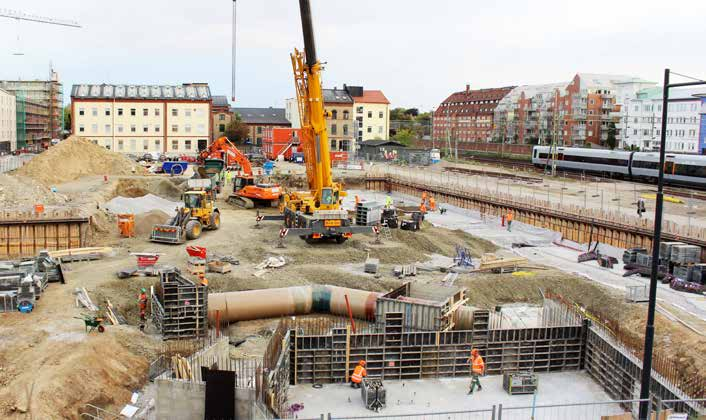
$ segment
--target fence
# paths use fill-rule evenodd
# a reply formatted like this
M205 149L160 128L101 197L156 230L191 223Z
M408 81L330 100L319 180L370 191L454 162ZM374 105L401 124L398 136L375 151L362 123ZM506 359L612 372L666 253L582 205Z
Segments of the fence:
M34 154L24 154L16 156L6 156L0 157L0 173L8 172L19 168L23 166L33 158L37 155Z

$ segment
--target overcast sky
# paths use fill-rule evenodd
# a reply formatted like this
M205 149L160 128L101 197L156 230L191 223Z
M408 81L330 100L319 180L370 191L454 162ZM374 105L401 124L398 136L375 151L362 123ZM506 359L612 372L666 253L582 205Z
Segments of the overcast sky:
M506 0L498 1L446 0L311 0L319 58L327 63L323 78L326 87L341 86L345 83L383 90L393 106L416 107L426 110L436 106L451 92L464 89L467 82L474 88L566 81L578 72L629 74L661 82L664 68L706 78L706 0L651 1L647 0L595 0L590 2ZM73 83L119 83L174 84L192 81L209 82L213 94L229 95L231 88L231 0L60 0L1 0L0 7L38 15L77 20L83 27L78 29L0 18L0 78L42 78L48 76L50 61L59 73L67 96ZM294 94L289 53L295 47L303 47L297 0L238 0L237 106L283 106L284 99Z

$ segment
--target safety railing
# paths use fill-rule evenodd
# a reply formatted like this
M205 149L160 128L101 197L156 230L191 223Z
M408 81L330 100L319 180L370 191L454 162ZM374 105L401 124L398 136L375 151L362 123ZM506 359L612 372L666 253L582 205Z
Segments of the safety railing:
M364 419L407 420L421 419L426 420L494 420L498 419L497 407L494 406L490 409L485 409L458 411L435 412L414 414L382 415L358 416L345 416L345 417L329 415L326 419L331 420L360 420Z
M5 173L17 169L21 167L37 155L33 154L23 154L25 155L13 156L6 156L0 157L0 173Z
M702 398L701 399L671 400L660 400L656 405L655 414L657 419L673 419L682 419L703 418L702 416L706 415L706 399Z

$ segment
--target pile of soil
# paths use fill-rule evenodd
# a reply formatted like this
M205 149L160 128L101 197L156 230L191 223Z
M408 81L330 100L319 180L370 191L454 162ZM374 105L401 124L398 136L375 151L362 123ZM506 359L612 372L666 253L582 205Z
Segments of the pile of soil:
M165 198L176 200L180 199L182 192L182 188L170 179L156 178L123 178L118 181L115 191L115 195L118 196L133 198L144 196L148 194L153 194Z
M160 210L152 210L148 212L135 215L135 235L139 238L144 238L148 237L152 230L152 227L156 224L165 224L170 217L170 215Z
M2 203L4 208L19 208L29 206L36 204L53 205L62 205L68 201L65 195L57 193L53 193L50 188L30 178L23 177L4 174L0 174L0 203Z
M123 155L106 149L80 137L72 136L37 156L24 166L15 172L20 175L32 178L46 185L54 185L74 180L86 176L147 174L143 168Z

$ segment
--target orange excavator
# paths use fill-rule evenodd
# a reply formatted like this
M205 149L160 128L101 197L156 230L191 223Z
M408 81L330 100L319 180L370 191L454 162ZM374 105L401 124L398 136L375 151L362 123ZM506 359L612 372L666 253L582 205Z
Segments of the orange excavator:
M199 158L199 162L203 162L207 159L221 159L227 167L239 166L240 170L234 180L233 191L228 198L227 202L233 205L244 208L253 208L257 205L267 205L276 208L279 204L281 193L281 189L279 185L275 184L256 182L253 172L251 163L245 154L240 151L227 137L221 137L216 140L207 148L200 152Z

